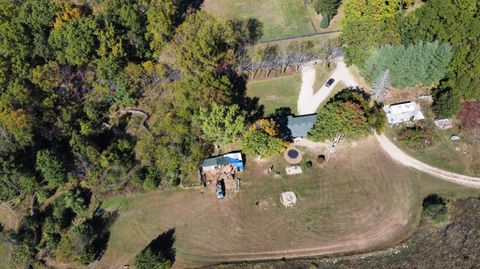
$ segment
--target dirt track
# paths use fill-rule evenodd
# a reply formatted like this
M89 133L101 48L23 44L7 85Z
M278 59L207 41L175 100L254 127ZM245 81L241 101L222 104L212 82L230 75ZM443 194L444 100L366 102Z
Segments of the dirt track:
M394 160L404 165L421 171L443 179L449 181L467 186L473 187L480 188L480 178L476 177L467 176L447 171L431 166L413 158L408 155L402 151L388 139L385 135L374 134L379 144L386 153Z

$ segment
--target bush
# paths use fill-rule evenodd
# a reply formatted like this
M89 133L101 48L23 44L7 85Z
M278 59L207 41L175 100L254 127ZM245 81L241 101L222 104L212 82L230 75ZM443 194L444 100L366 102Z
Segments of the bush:
M420 127L422 126L415 126L413 127L408 127L401 130L398 136L398 140L405 142L406 145L412 148L424 148L428 147L432 144L433 140L433 134L430 129L424 128Z
M462 124L462 128L467 130L480 131L480 102L467 102L462 105L462 108L459 114L459 120L460 118Z
M323 29L329 28L328 27L330 23L330 19L328 15L326 14L322 16L322 19L320 23L320 27Z
M322 165L324 163L325 163L326 158L325 155L319 155L317 158L317 164Z
M461 103L461 96L459 92L448 88L446 89L437 89L434 93L434 102L432 108L433 111L438 118L447 118L451 117L455 115L460 111Z
M435 194L430 195L424 199L423 204L423 213L427 220L435 224L441 223L446 221L447 219L448 221L449 214L448 210L442 197L439 196Z
M153 252L149 247L138 254L136 255L135 260L135 267L138 269L157 269L170 268L171 266L171 262L162 257L153 253Z
M148 168L145 174L145 178L143 184L143 188L146 190L152 190L157 188L160 182L160 175L154 169L150 168Z

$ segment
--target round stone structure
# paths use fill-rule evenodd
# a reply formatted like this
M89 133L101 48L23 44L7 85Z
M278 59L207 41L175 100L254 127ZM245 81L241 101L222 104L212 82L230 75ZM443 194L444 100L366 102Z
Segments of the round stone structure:
M287 148L284 154L284 157L286 161L290 164L296 164L300 163L302 159L302 156L301 151L294 147L290 147L288 148Z

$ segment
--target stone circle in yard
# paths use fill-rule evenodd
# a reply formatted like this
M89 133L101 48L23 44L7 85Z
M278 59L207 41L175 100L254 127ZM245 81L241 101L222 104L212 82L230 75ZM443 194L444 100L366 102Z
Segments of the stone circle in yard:
M290 164L297 164L301 162L302 158L302 156L300 152L297 148L293 147L290 147L285 151L284 156L285 160Z
M296 203L297 199L295 193L291 191L286 191L288 192L283 192L281 195L281 201L284 206L292 206Z

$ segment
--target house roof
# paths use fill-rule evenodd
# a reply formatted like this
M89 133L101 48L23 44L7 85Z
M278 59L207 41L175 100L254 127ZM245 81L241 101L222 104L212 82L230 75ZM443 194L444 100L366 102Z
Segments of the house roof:
M389 108L390 113L394 114L398 114L410 112L414 112L417 108L416 103L410 101L408 102L393 104L390 105Z
M315 123L317 118L316 114L311 114L313 115L295 116L288 116L287 121L287 126L290 131L291 131L291 135L293 138L306 136L308 133L313 127Z
M387 105L383 108L386 113L387 117L390 124L395 124L404 122L420 120L425 119L420 107L417 103L409 101L409 102Z

